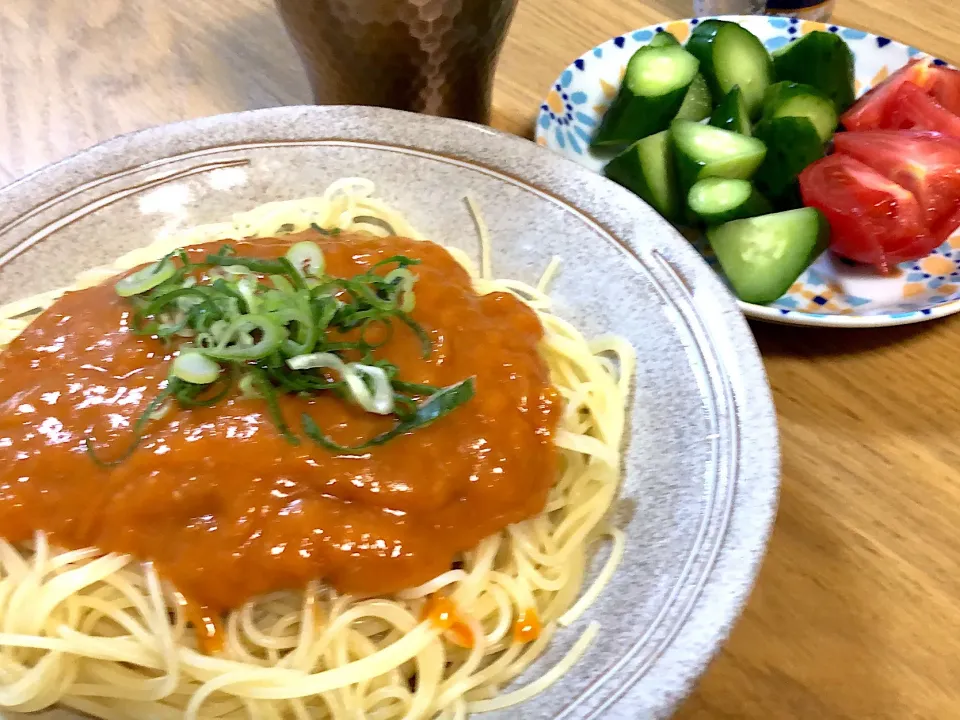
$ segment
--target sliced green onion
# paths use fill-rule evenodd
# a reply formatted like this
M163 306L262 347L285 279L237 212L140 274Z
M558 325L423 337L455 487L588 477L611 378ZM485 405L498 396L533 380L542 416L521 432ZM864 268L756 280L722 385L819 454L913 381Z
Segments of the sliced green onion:
M306 355L302 355L290 358L285 362L291 369L301 371L315 369L323 369L327 368L336 370L342 374L345 370L346 364L336 355L329 352L318 352Z
M263 397L256 386L257 384L257 379L255 375L251 374L247 374L242 376L238 384L238 389L243 397L249 399L255 399Z
M190 308L190 312L198 312L198 308L202 310L205 320L212 318L211 322L223 316L221 310L211 298L210 287L186 287L167 292L153 299L135 313L131 327L136 332L153 332L154 328L141 325L147 317L155 316L165 310L167 306L182 298L190 297L196 299L197 303Z
M239 388L240 396L261 399L279 432L294 446L300 442L287 425L277 396L282 393L310 394L330 391L371 413L396 416L396 425L356 447L342 446L325 437L308 414L302 417L304 431L319 444L337 452L355 452L428 425L474 397L473 379L443 388L401 381L397 367L373 353L392 337L395 319L409 326L421 341L425 359L433 349L429 334L409 315L415 306L414 287L418 278L409 268L421 261L397 254L375 263L367 271L346 279L326 275L322 248L316 243L305 241L294 244L279 258L239 257L228 243L196 264L181 250L116 282L118 294L131 298L135 310L130 324L134 333L156 335L168 341L175 335L193 338L192 343L183 345L171 366L166 387L149 405L134 427L134 441L117 462L127 457L141 441L145 424L177 402L182 407L213 406ZM382 324L385 340L373 340L372 329ZM88 452L99 464L91 441L85 440ZM419 406L415 398L426 398Z
M171 369L171 375L189 383L197 385L204 385L212 383L219 377L221 369L219 364L205 355L199 350L182 350L174 360Z
M263 358L278 350L287 336L286 330L267 315L239 315L227 328L215 335L216 344L210 347L205 347L201 350L207 357L222 361L253 360ZM260 336L250 344L254 332Z
M424 397L432 395L439 391L441 388L432 385L415 383L394 380L392 384L395 390L402 392L410 393Z
M400 280L399 287L404 290L411 290L416 280L416 276L408 269L404 267L392 270L384 276L384 281L388 284L394 284L398 279Z
M228 374L223 374L213 383L202 385L198 385L187 382L180 382L174 393L174 398L183 407L210 407L216 405L228 396L233 388L236 372ZM222 386L218 392L210 393L211 389L215 389L218 384Z
M372 413L383 415L391 414L394 409L394 397L390 379L385 371L379 367L357 363L351 363L347 366L359 380L359 387L355 388L348 382L356 402L365 410ZM372 390L363 379L367 378L372 385Z
M392 264L397 264L399 268L403 268L414 265L420 264L421 260L415 258L411 258L403 255L395 255L379 261L372 266L371 265L371 270L375 269L382 266Z
M178 272L171 259L167 257L126 276L118 281L115 285L115 290L120 297L130 297L147 292L173 277Z
M290 281L285 277L281 275L271 275L269 279L270 279L276 289L284 296L291 295L295 292L294 287Z
M301 420L305 434L321 446L338 453L351 453L361 451L377 445L381 445L398 436L427 426L472 399L475 392L475 383L472 377L438 391L417 407L416 411L390 429L364 442L354 446L340 445L326 436L308 413L302 413Z
M391 271L384 277L384 281L388 284L396 284L401 300L399 307L400 310L407 313L412 312L415 306L415 296L413 291L413 287L417 279L415 275L409 270L403 267Z
M267 289L258 296L260 299L260 306L263 312L274 312L288 307L296 303L296 297L293 291L288 293L275 289Z
M94 463L102 467L112 467L120 464L132 455L142 440L146 426L177 390L179 381L174 378L168 381L165 387L149 403L134 425L132 431L133 439L126 449L117 457L112 460L104 460L98 456L94 446L94 439L90 436L85 437L83 443L85 450Z
M311 228L321 235L328 236L335 236L341 233L340 228L336 228L327 229L322 227L316 223L311 223Z
M186 332L194 332L187 328L188 319L188 314L183 311L178 311L172 314L156 327L156 335L160 338L166 338L176 334L182 334Z
M257 282L255 278L249 275L241 278L236 285L236 290L244 299L250 312L256 313L260 305L260 301L256 294L257 286Z
M254 379L254 385L264 398L270 417L283 437L292 445L296 446L300 444L299 440L291 431L285 420L277 400L277 392L263 371L258 368L252 371Z
M335 354L328 352L293 357L287 360L287 365L293 370L330 369L338 372L352 399L365 410L377 414L385 415L393 412L393 394L388 376L382 368L358 363L345 363ZM369 379L373 386L372 390L368 385L365 377Z
M315 277L321 275L325 269L325 260L321 249L316 243L309 241L302 241L291 246L287 252L286 257L296 270L305 276L311 276Z
M415 321L406 312L399 311L394 314L414 332L421 341L422 353L422 357L427 360L430 356L432 351L432 343L428 335L421 325Z
M270 317L287 330L288 336L283 342L282 347L283 352L288 356L304 355L312 352L320 337L320 329L315 323L309 312L296 307L286 307L271 313Z
M223 272L231 275L242 276L249 276L253 274L250 269L243 265L228 265L222 267Z
M249 311L246 300L242 294L230 283L222 279L217 279L212 283L212 287L224 296L222 306L225 306L226 314L230 316L234 316L245 313Z

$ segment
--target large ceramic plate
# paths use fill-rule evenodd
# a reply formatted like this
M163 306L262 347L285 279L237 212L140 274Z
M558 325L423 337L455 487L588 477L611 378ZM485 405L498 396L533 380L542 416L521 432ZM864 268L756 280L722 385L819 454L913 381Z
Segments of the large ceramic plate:
M768 306L740 303L746 315L760 319L790 324L848 327L874 327L918 322L960 312L960 233L956 234L925 259L900 265L893 274L883 277L868 269L853 267L826 253L804 273L782 298ZM683 43L700 20L693 18L643 28L611 39L584 53L566 68L555 81L542 104L536 126L536 142L599 173L608 158L597 156L587 146L602 114L617 91L627 60L658 32L669 31ZM913 57L921 54L917 49L865 31L792 18L756 16L726 16L721 19L736 21L758 36L769 50L776 50L811 30L824 30L841 35L854 53L856 86L859 94L880 82ZM690 239L709 263L720 270L702 235L691 233Z
M498 274L534 282L553 254L566 260L553 289L560 313L590 335L614 332L627 336L639 352L622 489L613 520L628 533L627 554L615 577L585 618L559 634L527 678L558 662L591 619L602 623L601 634L578 665L543 697L490 718L634 719L667 716L722 642L750 590L775 513L778 482L778 453L774 412L760 359L743 317L722 283L683 238L633 195L593 173L525 141L473 125L382 110L339 107L275 109L206 119L155 129L116 139L45 169L0 191L0 302L63 285L79 271L103 263L172 229L217 220L267 201L308 196L340 176L363 175L377 182L380 194L400 207L429 237L476 253L476 241L462 197L468 192L484 210L495 245L494 268Z

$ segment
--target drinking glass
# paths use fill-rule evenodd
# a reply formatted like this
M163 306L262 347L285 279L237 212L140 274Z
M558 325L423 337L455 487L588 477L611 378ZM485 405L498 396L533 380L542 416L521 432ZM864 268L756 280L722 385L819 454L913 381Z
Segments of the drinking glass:
M317 104L376 105L485 123L489 121L493 77L498 56L518 0L275 0L278 10L306 69Z

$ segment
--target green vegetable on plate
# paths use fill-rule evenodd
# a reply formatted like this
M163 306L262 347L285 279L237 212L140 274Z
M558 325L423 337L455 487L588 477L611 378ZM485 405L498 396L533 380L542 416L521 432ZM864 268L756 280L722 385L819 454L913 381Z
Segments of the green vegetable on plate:
M699 121L709 117L713 108L711 92L704 78L699 72L694 78L689 87L680 108L676 114L675 119Z
M813 31L773 53L773 64L777 80L807 84L817 89L834 102L837 112L842 113L853 104L855 97L854 56L843 39L836 34L822 31Z
M717 105L710 116L709 125L748 136L752 135L752 125L742 92L738 86L734 86Z
M700 69L709 84L715 102L719 103L735 86L739 86L744 96L745 104L752 119L759 115L764 92L774 79L773 66L770 56L759 39L747 30L734 22L711 19L699 23L687 43L687 50L700 61Z
M821 212L812 208L803 208L751 218L736 220L708 229L707 237L728 281L736 294L742 301L758 304L768 304L782 296L800 275L827 247L829 240L829 226Z
M669 137L669 131L663 131L638 141L630 146L608 163L604 169L605 175L633 192L649 204L667 220L677 221L679 217L679 198L677 193L673 153Z
M824 145L813 123L807 117L778 117L759 123L755 129L755 136L764 142L767 148L766 157L753 179L757 187L778 209L789 209L801 206L797 177L806 167L824 155Z
M648 46L653 47L681 46L681 44L672 33L664 31L655 34L653 38L649 41Z
M702 179L693 185L687 196L688 207L694 216L709 226L720 224L733 220L762 215L772 211L770 204L748 180L719 178L712 177Z
M603 117L591 144L593 148L625 145L665 129L681 108L689 88L697 74L699 63L696 58L679 45L652 47L648 45L637 50L627 64L623 82L616 96Z
M786 81L781 81L770 86L764 96L761 122L788 116L808 118L813 124L822 142L826 143L833 135L838 123L838 117L833 101L814 87L809 85Z
M712 99L709 87L701 74L697 73L694 77L689 87L682 103L675 116L675 118L699 121L709 116L712 108ZM649 47L677 47L681 45L674 35L664 31L656 34L648 44Z
M749 179L761 164L766 154L766 147L761 140L711 126L689 121L677 120L672 123L670 133L675 156L679 185L685 195L697 181L707 177L717 177L733 179Z

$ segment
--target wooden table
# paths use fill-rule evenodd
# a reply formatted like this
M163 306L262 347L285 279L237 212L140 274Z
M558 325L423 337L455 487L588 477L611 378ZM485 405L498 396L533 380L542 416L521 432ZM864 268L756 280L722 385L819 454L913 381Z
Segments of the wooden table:
M763 325L754 326L774 391L783 439L783 484L779 517L757 587L731 638L677 716L684 719L960 718L960 460L955 435L960 409L960 374L955 370L960 352L960 315L951 319L900 329L869 331L821 331ZM305 78L268 0L4 0L0 5L0 182L10 180L86 146L123 132L180 119L251 108L310 102ZM523 0L504 50L495 93L495 126L529 136L541 94L559 71L583 50L622 31L689 14L691 3L680 0ZM959 63L960 6L951 0L840 0L834 20L900 39Z

